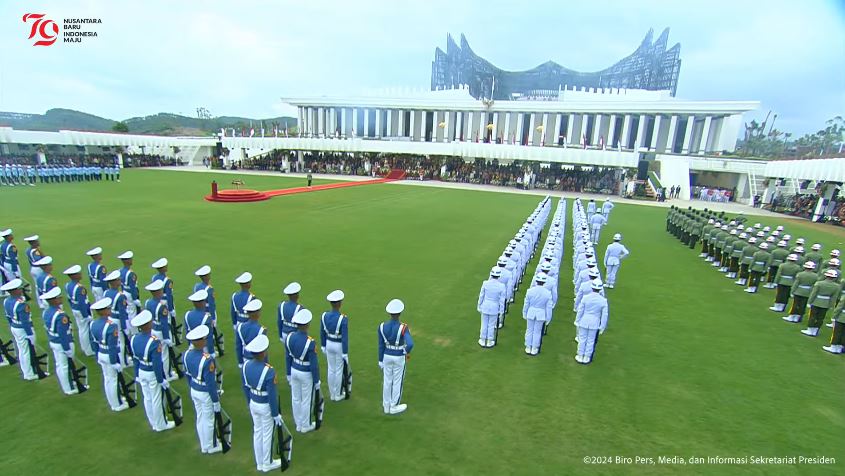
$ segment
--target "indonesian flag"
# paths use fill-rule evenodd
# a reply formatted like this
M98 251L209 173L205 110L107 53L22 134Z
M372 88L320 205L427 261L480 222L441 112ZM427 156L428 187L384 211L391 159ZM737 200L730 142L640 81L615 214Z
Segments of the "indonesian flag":
M255 129L254 128L250 128L249 137L253 137L255 133Z

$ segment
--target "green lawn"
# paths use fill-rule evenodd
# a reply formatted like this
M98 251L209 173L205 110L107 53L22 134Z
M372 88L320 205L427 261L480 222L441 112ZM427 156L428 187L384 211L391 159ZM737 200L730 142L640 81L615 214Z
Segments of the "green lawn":
M40 233L44 251L54 257L56 274L73 263L87 264L86 249L102 245L109 269L120 267L115 255L132 248L140 279L146 283L152 274L149 264L163 255L169 258L179 316L186 310L196 267L211 264L228 351L222 362L226 378L222 404L234 420L233 450L226 455L203 456L198 450L192 405L184 382L174 384L185 399L185 425L160 435L150 431L141 406L119 414L110 413L103 394L99 367L87 358L93 390L81 396L63 397L54 377L35 383L22 381L13 367L0 368L0 407L5 425L0 463L4 474L255 474L249 413L239 386L227 306L237 274L250 270L255 277L253 291L265 302L264 324L276 338L275 311L284 285L295 279L303 284L302 303L314 311L328 310L324 296L337 287L347 294L343 309L351 317L350 361L356 377L352 399L341 403L327 402L323 429L296 437L292 474L436 475L629 473L666 474L681 472L776 474L839 473L845 464L845 412L843 408L845 358L821 351L831 331L825 327L819 339L807 338L767 309L774 294L769 289L751 297L663 231L666 209L619 204L603 234L602 252L613 232L621 232L632 254L622 267L616 289L608 290L611 303L610 326L599 342L595 362L587 367L576 364L570 282L570 225L567 230L558 309L539 358L523 354L522 289L494 350L477 347L479 317L475 310L479 285L505 245L541 197L407 186L379 185L286 196L252 204L219 204L202 201L213 178L227 185L229 176L199 173L128 170L120 183L61 184L0 190L2 209L1 227L12 226L23 260L24 236ZM410 410L394 418L382 414L375 326L385 318L384 305L393 296L403 299L416 346L408 367L403 398ZM836 466L593 466L582 463L585 456L827 456L837 458ZM789 221L791 234L843 248L843 235L827 228ZM248 188L267 189L301 186L303 179L248 176ZM271 364L283 369L282 345L271 338ZM281 381L282 413L292 428L289 392ZM47 348L43 328L38 329L40 346ZM8 340L7 325L0 332Z

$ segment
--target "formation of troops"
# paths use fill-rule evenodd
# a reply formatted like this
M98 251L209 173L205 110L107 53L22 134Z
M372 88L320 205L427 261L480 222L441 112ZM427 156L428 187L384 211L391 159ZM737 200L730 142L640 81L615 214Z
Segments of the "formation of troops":
M774 303L769 309L775 312L786 312L783 320L790 323L802 323L806 317L807 325L800 331L804 336L816 338L824 327L832 328L829 344L822 347L827 352L838 354L845 352L845 287L841 272L840 250L834 248L825 256L823 243L808 244L804 238L794 238L781 226L771 227L756 223L751 226L745 217L727 218L724 213L717 214L709 210L680 209L672 206L667 216L666 229L692 250L700 246L699 256L737 285L743 286L746 293L757 293L760 288L775 290ZM830 320L825 322L829 314Z
M66 281L62 286L53 271L54 259L43 252L39 235L25 237L31 282L23 276L12 229L0 230L0 264L4 310L13 338L10 342L0 341L0 367L18 364L24 380L40 380L50 376L50 357L37 345L35 307L39 308L54 362L53 369L63 394L76 395L88 391L88 373L76 350L96 361L102 369L105 398L111 410L119 413L136 406L136 386L141 389L146 416L152 431L163 432L182 424L182 398L170 382L185 379L195 409L197 434L202 454L226 453L231 446L232 423L221 405L223 374L219 361L226 349L217 307L218 297L211 282L211 266L205 265L195 270L196 282L187 300L190 304L182 319L178 319L173 281L168 272L168 260L162 257L151 264L154 273L147 285L141 283L133 267L135 254L130 250L117 255L122 267L109 271L103 261L103 248L96 247L86 251L89 261L84 267L75 263L62 271ZM270 315L276 318L278 338L285 351L284 376L291 389L292 414L296 431L305 434L322 427L324 407L318 353L326 355L329 397L337 403L351 398L352 372L349 363L349 318L342 310L344 291L334 290L326 296L326 311L315 315L300 301L301 285L293 281L282 290L286 297ZM264 303L250 291L254 277L246 271L235 279L236 290L229 301L229 316L233 330L238 376L253 422L253 443L257 470L266 472L290 467L293 437L283 418L277 385L281 373L269 362L270 332L261 319ZM405 303L394 298L386 304L387 319L377 327L378 364L383 374L383 412L392 415L404 412L408 406L401 401L406 364L415 345L408 325L400 319ZM308 333L313 320L319 327L319 341ZM185 340L188 346L183 353L178 350ZM82 282L84 272L88 278L87 285Z
M585 210L580 198L573 201L573 269L574 303L577 349L575 360L583 365L592 362L598 335L606 330L608 318L608 306L591 236L598 238L602 226L606 224L613 206L609 199L599 210L592 199ZM539 247L539 241L552 206L551 199L545 196L507 245L481 287L476 310L481 314L481 328L478 343L483 349L496 346L499 331L504 325L507 314L525 274L525 269ZM561 199L552 217L550 227L536 267L526 291L521 317L526 321L524 352L534 357L540 353L544 336L548 331L558 299L560 264L563 258L566 203ZM630 253L621 243L621 235L617 234L605 252L604 265L609 280L606 287L613 287L620 263Z
M117 164L107 165L61 165L49 164L36 166L16 163L7 163L0 166L0 186L34 186L38 183L42 184L89 181L115 181L120 182L120 168Z

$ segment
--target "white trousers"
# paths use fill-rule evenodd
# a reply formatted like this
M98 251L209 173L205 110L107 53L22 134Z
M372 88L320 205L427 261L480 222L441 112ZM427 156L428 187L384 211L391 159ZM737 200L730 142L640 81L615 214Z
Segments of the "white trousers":
M84 318L81 312L76 310L71 310L76 323L77 330L81 351L87 356L93 356L94 354L91 343L90 332L90 324L92 320L91 318Z
M163 369L163 373L166 379L170 376L173 371L171 368L171 364L169 354L169 346L163 342L163 333L160 331L152 330L151 334L158 339L161 344L161 354Z
M196 429L202 452L206 453L215 446L213 435L214 431L214 420L213 403L210 395L206 392L196 390L191 388L191 397L194 404L196 415Z
M591 229L590 238L591 236L591 242L595 244L599 242L600 233L601 229L601 226L592 226Z
M117 371L113 368L107 353L98 353L97 358L99 365L100 363L103 373L104 390L108 403L113 411L121 405L118 395L118 390Z
M498 324L498 314L487 314L481 313L481 322L480 339L493 340L495 336L494 337L495 330Z
M292 368L291 371L291 384L292 410L295 423L297 430L310 426L311 421L310 416L314 382L310 372L305 372Z
M164 413L161 384L160 386L153 371L139 370L137 380L142 389L145 411L148 421L154 431L161 431L165 429L166 423Z
M535 348L539 348L542 336L543 327L545 320L526 319L525 347Z
M404 355L397 356L391 355L384 355L383 360L383 408L386 413L393 407L400 403L405 371L406 359Z
M93 286L91 292L92 290L93 301L91 302L96 302L104 297L104 289L99 287Z
M578 342L577 353L578 355L585 356L591 359L593 355L596 341L599 330L597 329L589 329L578 326L577 329Z
M253 437L255 461L258 469L260 470L265 466L270 465L272 460L272 441L274 429L274 423L269 403L257 403L250 400L249 407L253 422Z
M341 342L327 341L326 349L327 359L327 374L329 394L331 398L339 398L342 392L342 384L343 355Z
M18 358L21 370L25 379L33 379L37 377L32 367L32 360L36 357L31 355L26 331L22 329L12 327L11 330L16 345Z
M606 276L607 284L615 285L616 275L620 265L606 265Z
M53 350L55 365L55 370L61 389L64 393L69 393L73 388L69 375L69 370L68 359L61 344L50 342L49 346ZM73 350L73 344L71 344L71 350Z

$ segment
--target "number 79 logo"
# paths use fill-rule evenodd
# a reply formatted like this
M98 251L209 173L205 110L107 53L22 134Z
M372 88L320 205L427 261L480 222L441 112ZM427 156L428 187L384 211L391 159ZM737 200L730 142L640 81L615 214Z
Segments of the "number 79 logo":
M32 20L32 27L28 39L33 39L36 35L40 38L32 46L49 46L56 42L59 32L59 27L53 20L45 19L45 14L26 13L21 20L25 23Z

